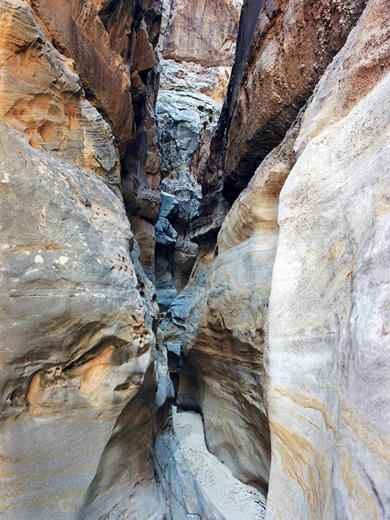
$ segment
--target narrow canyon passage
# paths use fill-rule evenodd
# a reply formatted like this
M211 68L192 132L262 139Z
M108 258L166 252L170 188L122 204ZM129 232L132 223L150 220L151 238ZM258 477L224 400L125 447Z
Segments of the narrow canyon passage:
M181 449L188 464L202 490L221 513L226 520L261 520L265 518L266 498L261 492L251 486L244 484L233 476L230 470L208 451L205 443L203 423L201 415L194 412L184 412L178 413L174 412L173 419L174 428L179 440Z
M387 0L60 0L0 0L0 461L0 519L9 520L384 520L390 519L390 278L390 15Z
M207 450L202 415L194 412L185 412L181 409L202 411L202 404L196 401L197 396L192 385L186 387L181 381L181 353L189 316L202 293L202 288L193 283L193 278L199 276L199 263L206 249L214 254L216 233L191 232L191 223L197 218L203 198L199 174L205 166L213 133L216 127L226 93L234 57L241 1L222 0L213 5L209 2L168 4L160 44L162 54L160 87L157 99L157 113L161 130L162 162L161 205L159 219L156 225L155 280L158 301L162 315L161 328L163 344L167 351L169 373L174 387L175 399L179 406L173 417L173 426L185 459L202 491L226 520L255 519L265 518L265 483L261 481L263 493L233 476L232 470ZM234 449L237 461L246 457L243 444L237 444ZM224 441L224 436L212 442L214 446ZM196 375L190 374L191 382L196 383ZM221 410L222 402L215 405Z

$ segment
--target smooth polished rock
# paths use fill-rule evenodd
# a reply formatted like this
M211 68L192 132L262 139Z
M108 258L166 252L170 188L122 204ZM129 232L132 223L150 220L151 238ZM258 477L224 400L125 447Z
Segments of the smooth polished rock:
M389 31L388 22L380 21L384 3L370 1L359 23L327 71L309 103L280 144L263 161L246 189L240 194L223 223L218 238L217 254L201 284L199 304L181 326L181 361L178 405L202 412L208 447L243 480L254 476L258 484L269 481L267 518L385 518L388 513L388 459L389 369L386 355L388 311L385 307L387 281L388 217L388 101ZM180 337L180 327L167 328L171 342ZM263 434L270 420L271 439ZM271 475L267 474L272 442ZM280 214L278 196L283 187ZM263 351L267 362L264 374ZM270 296L271 312L267 319Z
M189 312L190 318L180 326L185 329L189 327L189 321L193 321L192 334L186 334L187 342L182 352L179 393L179 405L200 410L204 419L206 439L209 449L232 470L233 474L245 482L252 482L263 488L267 488L270 460L270 443L268 422L264 401L263 349L266 338L266 323L272 272L278 239L277 213L279 192L295 160L293 145L298 129L294 127L280 147L273 152L257 171L255 177L233 206L223 223L218 237L216 258L212 257L206 280L204 280L197 310ZM183 290L183 296L188 292L189 286ZM196 264L193 277L199 268Z
M327 518L384 519L390 515L389 471L390 391L389 281L390 208L389 203L390 95L390 26L388 17L382 18L388 3L374 0L369 2L358 24L320 82L303 116L301 131L295 145L297 160L281 192L279 216L280 233L271 290L268 346L266 350L267 396L273 455L271 468L267 520L295 517L319 519Z

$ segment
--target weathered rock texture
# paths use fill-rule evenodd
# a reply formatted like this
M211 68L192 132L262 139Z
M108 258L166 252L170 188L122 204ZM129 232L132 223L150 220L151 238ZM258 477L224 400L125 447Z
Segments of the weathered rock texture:
M165 2L165 28L160 41L162 56L161 88L158 98L157 111L162 133L162 205L160 217L168 220L160 220L157 226L156 273L156 286L160 304L166 308L187 283L198 249L188 236L188 223L195 216L201 197L201 189L197 179L197 173L206 162L213 130L216 125L226 91L233 60L241 0L198 0Z
M1 0L0 161L1 340L0 345L0 458L1 462L0 517L7 519L172 519L179 520L193 516L215 519L221 518L202 494L180 452L172 428L169 403L174 397L158 332L158 307L153 285L147 280L139 261L140 252L125 211L120 185L123 180L125 203L129 203L128 176L151 193L148 182L141 184L148 174L158 181L159 172L153 117L153 85L154 49L158 36L158 2L64 2ZM158 196L141 205L140 188L134 195L137 205L133 213L145 217L136 222L138 235L143 232L142 223L158 218Z
M93 172L79 169L50 155L38 153L6 126L1 131L2 287L1 395L2 401L1 443L2 461L1 511L4 518L75 518L82 510L85 518L98 518L90 510L94 502L103 514L118 505L121 510L142 511L144 494L148 494L151 514L159 509L153 474L153 463L150 447L153 429L153 397L155 392L153 315L152 290L137 263L133 246L134 240L121 202ZM114 442L120 458L127 461L122 467L105 455ZM128 504L133 486L142 481L143 492L137 493L137 499ZM142 431L135 436L134 424L142 422ZM130 447L125 440L132 435L136 440ZM134 479L136 466L139 477Z
M256 31L263 30L262 40L255 34L248 66L239 85L229 84L236 100L226 124L226 104L220 122L227 137L227 160L220 177L238 190L245 184L260 160L266 155L246 189L240 194L223 223L216 246L197 304L186 322L180 324L182 353L178 405L203 412L207 444L242 480L269 487L267 518L387 518L390 509L387 485L389 474L389 370L387 354L388 285L388 195L389 169L388 140L389 122L386 77L390 60L388 19L381 18L385 3L373 0L365 9L362 2L279 3L269 25L264 16L268 5L261 11ZM311 101L290 125L338 48L342 48L325 73ZM209 179L203 186L205 196L201 204L205 207L218 196L207 191ZM207 218L201 207L199 213L203 228L207 229ZM262 122L273 119L276 126L272 130ZM332 12L324 29L324 12ZM316 49L317 71L310 52ZM272 447L271 473L269 477L270 443ZM300 83L293 70L304 77ZM352 27L362 12L357 28ZM197 280L196 266L191 279ZM297 55L300 65L293 69ZM266 371L262 362L265 351ZM283 187L279 211L279 194Z
M36 22L30 9L23 1L4 1L1 5L1 22L4 29L1 34L1 54L2 64L0 116L21 135L26 139L35 150L52 153L73 163L78 166L87 168L111 182L114 187L120 185L119 162L112 142L113 138L111 130L99 113L86 99L79 76L74 73L71 61L60 55L46 38L41 28Z
M301 131L295 145L297 160L281 193L279 216L280 233L271 290L267 360L267 395L273 453L267 518L307 517L312 518L363 518L384 519L390 516L390 494L388 485L390 474L390 409L389 264L390 230L389 195L390 165L389 161L390 19L382 16L387 2L371 0L358 24L320 82L302 120Z
M211 266L196 312L192 311L187 333L183 342L179 400L180 405L201 410L204 418L208 447L244 481L255 483L263 488L267 487L270 459L270 436L264 401L264 378L263 357L270 285L278 238L277 214L278 208L277 203L280 190L295 160L295 156L292 147L299 127L298 123L290 131L281 145L275 149L260 167L251 183L233 206L223 223L217 242L217 255ZM197 278L197 268L193 274Z
M146 520L223 519L194 479L174 431L170 404L202 413L207 447L242 481L268 491L266 519L388 519L390 515L390 358L389 269L390 219L390 23L387 0L245 1L232 76L216 134L211 138L230 75L240 3L234 0L167 1L164 13L160 1L66 0L0 0L0 252L1 313L0 371L0 517L5 519ZM162 86L157 109L162 132L161 164L155 113L160 53ZM165 315L159 314L154 278ZM159 190L161 167L163 176L161 197Z
M273 1L257 0L248 0L244 3L237 46L237 56L232 73L232 77L218 127L212 142L210 157L200 179L204 196L198 217L191 224L193 235L202 235L211 229L217 230L221 223L221 209L227 205L223 200L233 201L247 184L260 163L274 147L278 145L310 95L326 67L344 43L351 29L363 10L366 0L350 0L343 2L336 0L321 0L317 2L292 2L288 0Z
M171 5L170 22L165 36L163 56L167 59L172 59L179 62L186 61L200 64L204 66L231 66L234 57L236 37L236 31L241 0L198 0L194 2L190 0L172 0Z

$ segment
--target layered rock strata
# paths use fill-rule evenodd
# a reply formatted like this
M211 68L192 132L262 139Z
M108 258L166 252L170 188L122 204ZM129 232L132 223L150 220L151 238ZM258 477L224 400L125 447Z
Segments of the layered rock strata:
M267 519L282 518L295 515L313 518L387 518L390 513L389 475L390 422L389 297L389 162L390 22L382 16L387 2L370 1L358 24L320 82L303 116L301 130L294 146L297 160L282 190L278 220L280 233L271 287L268 346L266 350L267 396L273 453Z
M241 1L225 0L217 1L201 0L196 2L179 1L165 2L165 29L161 36L161 86L158 98L157 110L162 134L162 204L159 221L156 227L157 234L156 265L156 286L160 304L165 310L187 282L199 248L189 237L188 224L196 212L202 195L196 174L207 159L211 136L217 122L226 90L234 55L235 44Z
M123 184L125 202L129 200L125 187L129 156L134 163L157 158L153 147L146 148L144 135L151 139L156 132L148 127L148 109L152 114L154 91L147 92L154 64L153 40L158 43L158 2L144 2L142 11L138 2L63 2L59 5L44 1L0 0L1 119L0 137L1 259L1 360L0 393L1 468L0 517L7 519L27 519L170 518L178 520L190 516L221 518L202 494L178 448L169 411L173 392L167 373L167 362L158 332L158 309L155 291L139 263L140 250L126 215L121 188ZM133 168L133 179L140 184L146 170L158 178L158 170ZM151 204L155 216L159 213L155 197Z
M228 137L241 119L241 133L234 134L237 145L226 145L232 161L247 161L246 132L256 127L262 139L271 136L270 147L282 140L259 165L252 180L237 199L223 223L198 304L191 310L189 319L183 323L180 342L182 351L178 406L202 411L208 447L244 481L270 487L266 518L387 518L388 496L385 486L388 476L388 424L374 412L380 408L387 418L388 402L374 382L373 367L377 365L381 388L389 388L389 373L386 356L377 345L386 343L386 264L385 260L386 182L389 172L385 162L388 122L385 78L389 66L388 22L380 19L383 2L371 1L365 9L362 3L349 4L348 17L345 3L332 6L334 12L324 33L320 16L331 3L316 3L317 14L313 15L314 3L304 17L300 17L297 2L281 5L260 44L251 44L252 57L236 92L236 107L224 129ZM280 138L274 139L256 118L268 109L273 113L273 96L280 96L274 67L261 80L274 79L276 84L259 91L266 101L254 100L259 71L274 61L287 71L293 26L302 34L326 34L327 47L324 56L316 55L322 68L314 73L317 79L338 48L343 47L328 68L311 99L287 132L279 126ZM279 108L287 126L296 115L301 102L294 105L292 119L281 101ZM237 180L227 158L221 178ZM301 96L301 86L296 82L283 92ZM248 139L252 153L266 154L266 150ZM312 55L305 56L301 73L306 78ZM269 39L281 16L284 21L276 39ZM342 12L342 39L335 31ZM244 174L235 186L242 186L249 177ZM362 11L358 26L345 39ZM285 81L292 81L294 75L285 73ZM272 445L272 473L268 475ZM270 53L280 45L284 52ZM365 380L366 390L356 383ZM297 55L306 52L300 45ZM370 403L364 404L367 390Z
M206 494L212 472L201 461L211 459L204 445L191 447L191 435L183 434L184 457L173 426L171 404L176 397L179 410L194 410L202 415L208 449L231 470L218 465L219 471L260 489L237 485L261 503L238 508L213 492L209 494L227 515L264 514L263 494L268 490L266 519L388 519L389 511L390 391L388 277L389 242L390 26L386 0L326 0L315 2L245 0L241 18L235 63L217 131L210 141L231 72L239 1L171 1L162 13L160 1L66 0L58 5L48 0L0 0L0 207L1 295L0 392L1 517L7 519L88 519L224 520ZM158 77L158 53L162 53L162 87L158 109L162 133L162 193L160 197L160 158L155 111ZM186 428L186 415L176 417L176 428ZM193 465L203 488L195 481L187 460ZM202 420L197 416L198 433L202 435Z

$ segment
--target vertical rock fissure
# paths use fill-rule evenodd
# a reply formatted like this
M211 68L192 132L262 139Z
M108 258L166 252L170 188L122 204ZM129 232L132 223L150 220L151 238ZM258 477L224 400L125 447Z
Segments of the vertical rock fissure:
M386 0L0 0L0 308L0 509L3 520L146 520L223 520L371 518L381 520L389 517L389 305L389 223L390 19Z
M195 362L185 368L184 380L181 379L181 363L187 359L183 354L197 324L209 269L216 255L216 232L231 205L226 201L219 201L220 221L207 224L199 231L198 217L204 194L201 189L200 176L210 152L210 144L225 98L234 56L241 2L234 0L221 0L214 2L200 1L166 3L169 10L165 32L161 38L161 74L159 94L157 100L157 113L161 134L162 167L161 204L159 219L156 225L155 283L161 314L162 341L167 353L168 369L174 389L174 401L178 411L174 423L184 455L204 491L227 519L264 518L266 480L247 475L242 480L254 486L247 486L234 477L228 466L223 464L224 456L214 457L205 446L211 439L204 431L202 418L195 421L185 409L204 414L204 383L198 377ZM254 426L261 430L265 444L269 444L268 431L263 418ZM188 427L194 437L194 445L187 444L181 434ZM221 337L221 349L240 347L238 342L234 347L227 337ZM236 458L243 459L245 447L237 443L234 449ZM260 396L262 392L261 383L253 381ZM208 363L207 356L203 356L198 363ZM264 409L255 411L264 417ZM195 220L197 227L195 233L192 224ZM211 443L215 454L215 443ZM261 365L261 359L255 365Z
M198 244L198 254L187 285L179 292L172 276L172 297L179 293L170 304L161 325L175 387L177 410L192 410L202 413L207 447L243 481L267 491L270 477L271 435L279 450L287 443L285 458L300 457L294 453L293 439L305 446L305 441L279 426L273 417L269 422L267 395L277 392L272 386L273 378L280 381L274 367L284 363L272 353L285 339L268 335L278 311L274 309L269 323L269 305L272 298L273 271L279 242L279 196L307 143L302 143L301 133L311 133L302 124L302 118L310 119L311 96L332 62L343 49L355 24L360 18L367 4L366 0L351 0L347 3L327 2L301 4L285 2L260 2L247 0L239 27L248 29L247 40L243 37L246 59L236 70L240 78L233 78L216 133L207 147L206 159L195 171L202 190L194 212L186 216L189 221L187 236ZM168 114L162 124L166 158L172 149L171 140L187 138L187 147L192 142L185 132L172 136L175 125L168 110L162 106L160 114ZM171 256L165 263L174 262L174 243L182 232L172 219ZM307 500L312 504L317 500L314 487ZM275 395L271 400L273 409L280 413ZM177 49L171 44L170 54L177 60ZM274 480L273 493L279 496L277 484ZM255 12L257 21L249 17ZM285 467L289 464L283 459L281 464Z

